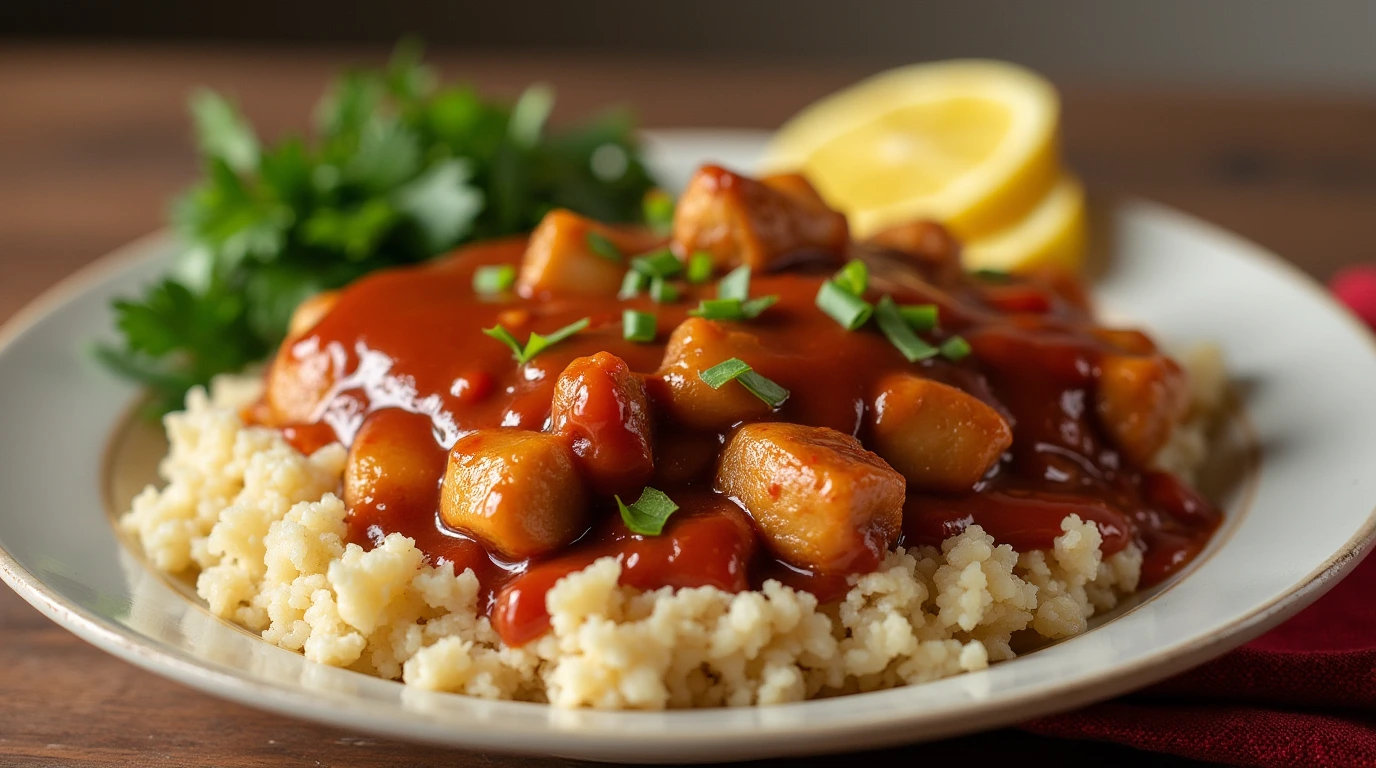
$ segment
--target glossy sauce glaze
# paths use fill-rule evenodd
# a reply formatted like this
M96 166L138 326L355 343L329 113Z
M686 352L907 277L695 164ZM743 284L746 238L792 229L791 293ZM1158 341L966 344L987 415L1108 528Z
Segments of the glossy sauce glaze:
M774 577L830 601L845 594L848 573L815 573L779 562L756 534L747 511L712 487L727 430L693 430L676 423L660 406L669 394L661 368L667 336L715 286L683 286L680 301L656 305L651 299L474 293L473 272L481 266L520 263L527 242L515 239L480 244L428 264L374 274L343 290L328 312L285 344L271 376L289 376L295 388L249 416L280 428L299 449L309 451L336 439L360 453L373 439L398 446L404 459L367 470L390 478L349 505L350 540L367 544L395 532L411 537L433 563L473 569L485 589L494 626L509 644L527 643L549 626L543 596L558 578L609 554L622 560L622 584L644 589L708 585L739 592ZM936 358L910 364L873 325L851 333L815 307L814 298L835 265L810 267L804 258L784 271L753 275L751 295L779 295L779 301L757 319L722 325L746 328L761 341L753 369L791 391L786 403L762 419L829 427L869 444L877 384L888 374L910 372L960 388L993 407L1012 425L1012 446L969 494L936 493L909 486L899 545L934 545L974 523L1019 550L1049 548L1069 513L1097 524L1106 557L1134 541L1146 551L1142 582L1155 583L1182 567L1204 546L1220 519L1213 507L1180 480L1130 461L1105 433L1092 403L1105 355L1154 353L1152 341L1134 332L1106 331L1095 325L1073 280L978 279L950 267L951 260L929 262L875 246L852 246L849 256L866 260L872 272L869 299L888 293L901 304L936 303L941 317L933 342L960 333L974 353L956 362ZM593 490L589 525L576 542L549 556L511 563L443 523L437 511L447 451L461 436L480 428L548 429L556 378L573 360L602 351L618 356L642 379L655 415L653 485L681 506L657 538L630 532L605 489ZM586 317L590 327L522 365L481 329L501 323L522 340L532 331L546 333ZM623 414L591 401L580 417L590 432L581 450L595 449L600 429L612 436ZM620 314L629 307L658 315L654 344L623 340ZM850 572L873 570L881 553L855 559ZM620 491L627 502L638 493L638 486Z

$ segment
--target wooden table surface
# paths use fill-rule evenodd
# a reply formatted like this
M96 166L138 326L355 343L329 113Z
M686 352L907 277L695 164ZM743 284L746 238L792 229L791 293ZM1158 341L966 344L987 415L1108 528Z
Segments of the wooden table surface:
M183 103L190 88L204 84L231 92L267 136L306 126L310 105L332 72L345 63L379 59L379 51L25 46L7 43L0 51L0 321L79 266L162 224L167 201L196 174ZM1065 95L1065 142L1069 161L1091 187L1151 197L1208 219L1268 246L1322 279L1344 265L1376 258L1376 99L1298 94L1253 95L1068 88ZM0 765L86 766L175 765L478 766L536 762L400 744L264 714L180 687L99 652L48 621L8 590L0 588ZM499 93L514 93L531 80L544 79L559 89L556 119L617 103L634 104L646 126L775 126L802 105L865 74L860 68L653 59L628 62L587 57L437 56L442 71ZM1155 764L1153 757L1106 745L1059 742L1008 731L863 756L876 764L914 764L914 758L1030 756L1057 763Z

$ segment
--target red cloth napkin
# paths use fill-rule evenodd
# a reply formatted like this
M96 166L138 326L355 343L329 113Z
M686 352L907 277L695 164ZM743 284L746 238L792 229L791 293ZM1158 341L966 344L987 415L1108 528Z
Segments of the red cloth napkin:
M1137 694L1077 711L1024 723L1023 729L1047 736L1101 740L1195 759L1250 766L1376 766L1376 557L1369 558L1321 599L1278 628L1233 652ZM1335 294L1376 329L1376 268L1357 267L1339 274L1331 284Z

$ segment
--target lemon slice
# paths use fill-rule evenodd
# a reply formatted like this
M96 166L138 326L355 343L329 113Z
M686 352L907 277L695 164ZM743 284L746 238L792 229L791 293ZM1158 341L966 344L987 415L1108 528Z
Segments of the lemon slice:
M803 171L829 203L847 214L854 234L864 238L885 227L922 217L938 219L965 240L975 239L1009 228L1048 195L1059 174L1057 135L1059 104L1055 89L1041 77L1016 65L985 60L960 60L908 66L882 73L813 104L788 122L774 137L763 162L766 171Z
M989 236L968 241L962 252L962 261L968 269L991 269L1014 271L1035 266L1055 265L1078 271L1082 266L1087 238L1087 220L1083 187L1076 178L1066 175L1061 178L1041 202L1020 221L1002 231Z

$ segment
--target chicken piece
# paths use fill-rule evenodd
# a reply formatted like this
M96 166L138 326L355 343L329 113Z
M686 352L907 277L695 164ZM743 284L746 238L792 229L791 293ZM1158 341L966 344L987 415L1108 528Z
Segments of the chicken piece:
M294 311L288 325L287 338L292 339L301 337L317 325L338 303L339 291L327 290L316 294L307 298L300 303Z
M1172 359L1160 354L1140 356L1107 354L1100 361L1096 392L1096 407L1101 424L1115 443L1130 460L1139 466L1149 465L1155 455L1166 443L1176 425L1186 414L1189 404L1188 380L1186 374Z
M657 376L667 391L663 399L669 416L679 423L694 429L719 430L743 421L762 418L770 413L770 406L734 381L715 390L700 378L699 373L728 359L739 358L754 365L766 355L755 335L743 331L731 330L714 321L694 317L686 320L675 329L668 340L664 359Z
M270 426L311 423L319 417L319 411L332 390L336 374L329 356L317 347L298 349L297 344L326 317L338 302L338 291L326 291L304 300L294 312L289 324L287 336L279 347L266 375L262 407L255 411L258 415L257 422ZM306 345L314 343L307 339Z
M591 356L577 358L568 365L556 381L552 404L551 432L569 439L578 466L592 489L606 495L636 493L647 484L654 471L650 409L644 385L622 359L605 351Z
M440 481L446 470L446 453L434 438L432 422L428 416L397 409L383 409L369 415L355 436L349 449L343 477L343 499L352 514L403 514L405 510L423 510L428 514L433 513L437 503Z
M629 257L652 249L661 243L663 239L649 232L608 226L563 209L555 209L546 214L531 235L521 264L517 285L523 296L536 297L553 295L568 296L612 297L616 295L626 270ZM603 238L620 252L619 259L597 252L590 242L590 235Z
M1145 334L1136 330L1130 330L1103 328L1093 328L1089 331L1094 337L1108 346L1115 352L1126 353L1130 355L1151 355L1157 351L1155 343Z
M441 519L449 527L476 538L506 558L520 560L552 552L578 538L588 527L588 505L585 491L574 464L575 458L565 439L552 434L510 429L482 429L464 436L451 448L440 494Z
M720 459L715 487L743 503L768 546L778 557L793 565L823 573L864 572L875 569L899 534L906 487L904 477L848 435L826 428L778 422L759 422L740 427L730 437Z
M332 391L336 374L329 356L318 350L303 352L299 357L290 340L280 346L267 372L263 399L267 416L262 423L269 426L281 426L314 422L319 417L319 412Z
M761 271L776 267L790 258L805 255L822 257L827 263L843 262L848 241L848 227L844 216L828 207L805 179L797 175L775 176L758 181L709 164L698 171L679 200L673 224L673 236L681 254L707 251L720 271L744 264Z
M914 490L956 493L969 492L1011 445L1013 438L1011 427L997 411L977 398L953 386L905 373L889 375L880 382L871 420L871 433L875 449L893 468L902 473Z
M944 285L951 283L964 272L960 261L961 247L959 242L942 224L929 220L917 220L883 229L864 242L869 245L876 246L901 253L915 263L932 282Z

